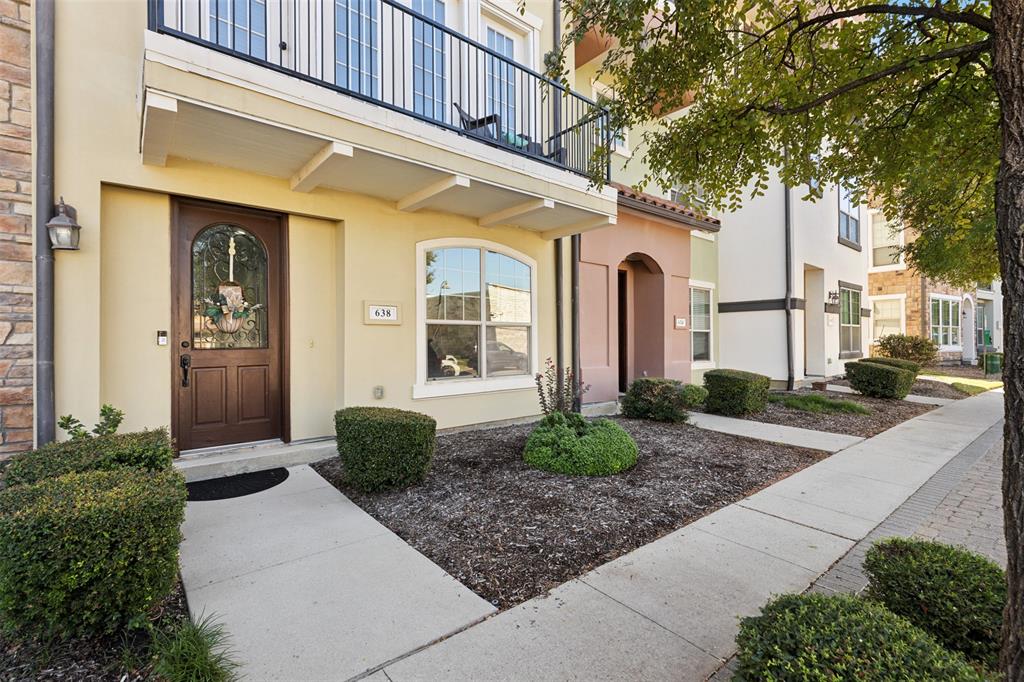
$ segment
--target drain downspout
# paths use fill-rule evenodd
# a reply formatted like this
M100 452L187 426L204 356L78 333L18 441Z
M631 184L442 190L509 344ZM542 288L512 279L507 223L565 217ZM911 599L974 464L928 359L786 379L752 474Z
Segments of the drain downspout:
M556 366L560 383L564 373L565 362L564 353L564 298L563 293L564 285L563 238L557 238L554 245L555 261L555 282L556 294L555 303L556 325ZM560 27L561 21L560 2L553 2L553 49L558 50L560 42ZM560 130L561 100L556 97L553 102L554 125L556 130Z
M791 189L788 184L783 183L784 191L785 256L785 310L786 332L787 362L787 390L792 391L795 387L794 347L793 328L793 298L792 281L793 277L792 248L792 230Z
M51 0L37 0L34 4L34 27L36 52L35 113L35 139L36 175L34 180L35 214L34 252L35 258L35 402L36 446L55 440L54 340L54 256L50 244L47 223L53 214L54 201L54 46L55 2Z
M572 338L572 368L573 378L577 385L582 384L582 378L580 374L580 316L579 293L579 280L581 245L581 234L574 234L571 239L572 264L571 275ZM581 412L581 396L578 390L574 404L574 411Z

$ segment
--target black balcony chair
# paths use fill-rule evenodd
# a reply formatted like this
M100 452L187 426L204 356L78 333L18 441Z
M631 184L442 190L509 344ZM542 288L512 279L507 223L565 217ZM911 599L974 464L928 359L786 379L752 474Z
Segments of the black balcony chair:
M458 103L453 103L454 108L456 109L460 120L461 127L468 132L481 136L485 136L498 141L501 128L501 120L499 114L494 113L478 118L471 117L466 111L462 109ZM489 128L493 125L494 127L493 131Z
M566 150L562 147L560 138L565 131L549 138L548 142L551 149L547 153L543 149L541 143L533 141L528 135L502 130L500 114L492 113L478 118L474 118L461 108L458 103L452 103L458 114L462 129L481 137L485 137L507 147L518 150L532 156L543 157L561 165L565 165L566 157ZM556 144L551 143L557 139Z

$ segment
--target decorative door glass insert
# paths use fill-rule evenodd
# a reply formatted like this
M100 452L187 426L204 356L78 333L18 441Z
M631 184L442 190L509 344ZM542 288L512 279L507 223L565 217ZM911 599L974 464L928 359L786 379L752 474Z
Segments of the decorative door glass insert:
M253 234L236 225L221 224L207 227L198 234L192 243L192 345L197 349L268 348L267 292L268 288L268 258L264 246Z

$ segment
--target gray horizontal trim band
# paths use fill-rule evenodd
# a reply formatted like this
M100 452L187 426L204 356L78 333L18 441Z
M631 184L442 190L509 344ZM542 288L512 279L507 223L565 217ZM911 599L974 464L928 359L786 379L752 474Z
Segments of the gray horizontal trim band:
M839 279L838 284L840 288L843 288L858 291L863 291L863 286L853 283L846 282Z
M838 243L847 247L855 250L859 252L862 251L862 247L859 243L846 239L842 237L838 237Z
M771 299L747 301L725 302L719 302L718 307L719 313L745 312L758 311L786 310L786 298L779 298L777 299ZM804 310L806 305L806 300L798 298L790 298L790 307L793 309Z
M832 304L826 303L824 307L825 309L825 313L830 314L840 314L840 304Z
M861 317L865 317L870 318L871 316L871 309L865 308L861 308Z

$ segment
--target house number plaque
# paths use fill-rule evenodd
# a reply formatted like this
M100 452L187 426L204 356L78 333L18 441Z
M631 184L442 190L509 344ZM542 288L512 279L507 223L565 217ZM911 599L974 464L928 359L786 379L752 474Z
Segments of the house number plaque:
M393 325L398 325L401 323L400 312L400 306L394 302L366 301L364 304L364 324Z

